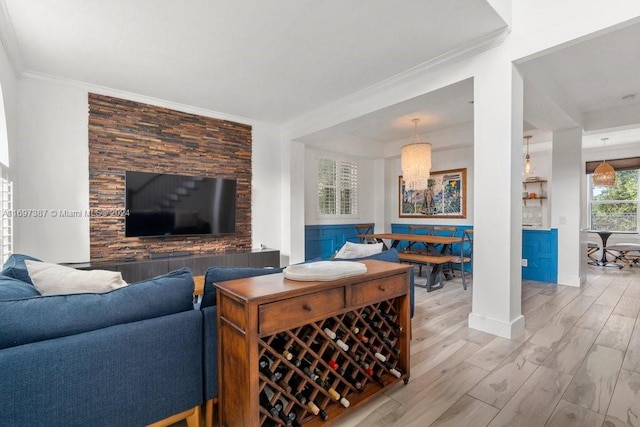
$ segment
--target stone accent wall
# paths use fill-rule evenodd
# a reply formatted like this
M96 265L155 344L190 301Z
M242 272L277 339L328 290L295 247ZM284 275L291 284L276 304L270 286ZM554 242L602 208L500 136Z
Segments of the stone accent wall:
M131 258L140 259L148 258L151 252L189 251L194 254L213 253L229 250L245 250L251 248L251 171L252 141L251 126L182 112L122 99L89 93L89 181L91 218L90 223L90 250L91 262ZM156 238L125 238L125 217L110 215L125 208L125 174L127 170L237 179L237 192L236 233L228 236L199 236Z

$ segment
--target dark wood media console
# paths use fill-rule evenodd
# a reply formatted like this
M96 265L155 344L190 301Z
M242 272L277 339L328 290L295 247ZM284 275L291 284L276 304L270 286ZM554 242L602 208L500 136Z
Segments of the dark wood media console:
M280 267L280 250L269 249L256 250L205 254L196 254L188 256L181 256L152 259L111 261L107 262L63 264L67 266L83 270L101 269L121 272L124 280L131 283L160 275L184 267L191 269L194 276L203 275L209 267L216 266L241 267Z

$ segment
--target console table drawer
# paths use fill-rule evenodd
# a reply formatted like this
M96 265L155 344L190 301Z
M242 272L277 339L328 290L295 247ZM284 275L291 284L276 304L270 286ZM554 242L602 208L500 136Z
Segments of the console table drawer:
M407 293L408 286L405 281L406 276L400 275L395 275L387 278L383 278L371 281L354 284L351 291L351 305L356 306L373 303L384 300Z
M291 324L308 323L320 319L336 311L343 309L345 306L344 287L340 287L267 304L260 305L259 310L259 322L260 334L268 334L280 330L289 328Z

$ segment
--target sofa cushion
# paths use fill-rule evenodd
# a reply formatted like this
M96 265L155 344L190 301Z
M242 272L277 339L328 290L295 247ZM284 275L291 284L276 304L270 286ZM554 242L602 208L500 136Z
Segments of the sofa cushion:
M4 300L13 299L26 298L40 295L37 290L33 285L11 277L0 275L0 301Z
M112 325L121 324L168 315L193 309L192 299L194 288L192 272L186 268L101 294L87 294L55 295L0 301L0 349L104 328Z
M41 262L30 260L24 260L31 280L41 295L75 294L82 293L103 293L128 285L122 278L121 272L102 270L81 270L56 264Z
M208 307L216 305L216 296L215 283L225 281L278 273L282 272L284 268L277 268L267 267L263 268L247 267L210 267L205 274L205 280L203 296L201 304L201 308Z
M2 275L14 278L33 285L25 264L25 260L40 261L39 259L27 255L17 254L12 254L7 260L4 265L1 273Z
M367 244L354 243L347 241L340 249L335 255L335 259L351 259L365 257L379 253L381 253L383 249L383 243Z

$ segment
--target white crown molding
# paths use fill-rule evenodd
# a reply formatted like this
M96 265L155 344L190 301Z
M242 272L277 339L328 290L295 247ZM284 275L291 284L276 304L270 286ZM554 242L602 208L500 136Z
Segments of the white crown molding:
M18 46L13 25L8 12L6 4L4 0L0 0L0 39L12 68L16 77L18 77L25 71L24 62Z
M80 81L71 79L64 78L48 74L27 70L21 74L20 78L27 78L55 83L76 88L101 95L112 96L133 101L171 109L188 113L254 126L267 126L277 128L278 126L265 122L259 121L193 106L148 96Z
M472 43L462 46L402 72L368 87L352 93L338 100L329 103L317 109L302 115L282 124L282 128L291 130L302 123L313 120L324 113L342 109L348 109L350 105L361 102L380 93L401 85L406 85L421 78L426 74L440 68L461 62L502 44L510 32L510 28L506 27L490 33L481 38L477 39Z

